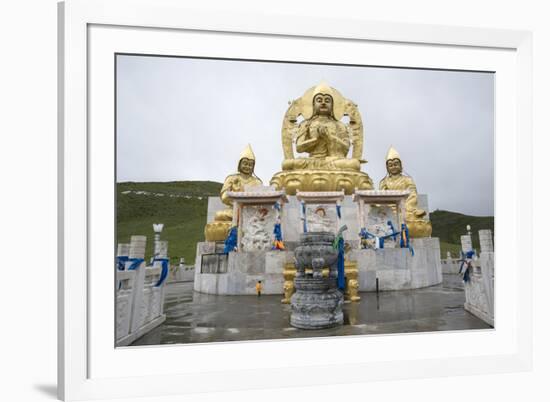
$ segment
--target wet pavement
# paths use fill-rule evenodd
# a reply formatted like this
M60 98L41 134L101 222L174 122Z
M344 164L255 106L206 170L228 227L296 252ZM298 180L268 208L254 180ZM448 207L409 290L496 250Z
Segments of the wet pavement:
M194 292L192 282L177 283L167 285L164 311L167 317L164 323L133 343L132 346L143 345L236 341L375 334L385 334L477 329L488 329L492 327L463 309L465 298L461 277L454 275L443 275L443 284L414 290L373 293L360 293L361 299L358 303L345 303L344 308L344 326L321 330L301 330L290 327L290 305L284 305L280 303L282 295L243 296L226 296L210 295Z

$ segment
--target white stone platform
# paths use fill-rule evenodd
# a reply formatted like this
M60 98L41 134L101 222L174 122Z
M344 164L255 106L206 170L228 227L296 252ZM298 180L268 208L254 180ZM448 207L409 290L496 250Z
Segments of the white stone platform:
M251 295L256 294L255 286L257 281L262 280L264 294L283 294L283 272L285 264L294 262L294 250L298 243L302 230L301 217L301 204L296 196L288 196L288 202L284 203L281 214L281 228L286 251L245 251L233 252L223 256L223 243L203 242L197 244L197 255L195 265L194 290L203 293L226 295ZM410 249L389 247L382 249L360 249L359 221L357 204L353 200L353 196L345 196L341 204L341 218L338 225L347 225L348 230L343 233L345 241L352 247L346 254L346 258L357 262L359 273L359 291L375 291L377 277L380 290L400 290L421 288L442 283L442 272L439 239L433 238L411 239L415 255L411 255ZM218 197L210 197L208 205L208 221L212 219L216 211L225 208ZM422 196L423 206L427 211L427 197ZM393 242L388 241L388 247Z
M219 256L223 261L219 265L222 272L213 273L214 269L204 269L209 268L207 264L203 264L201 273L201 252L214 250L215 244L210 242L202 242L197 245L197 256L194 283L194 290L203 293L225 295L256 295L255 284L261 279L263 287L262 294L283 294L283 270L286 263L293 262L294 252L277 250L269 251L232 252L224 256ZM218 244L218 252L222 252Z
M411 239L415 255L405 248L367 249L353 250L348 253L346 257L353 261L357 261L359 273L359 291L376 291L376 277L381 291L414 289L435 285L442 282L442 277L439 238ZM283 272L285 264L295 261L293 251L278 251L232 252L227 255L227 264L221 273L201 273L201 250L213 251L214 243L198 243L197 252L197 263L195 271L194 290L202 293L226 295L255 295L255 284L260 279L264 285L263 294L283 294ZM219 245L217 250L221 252Z

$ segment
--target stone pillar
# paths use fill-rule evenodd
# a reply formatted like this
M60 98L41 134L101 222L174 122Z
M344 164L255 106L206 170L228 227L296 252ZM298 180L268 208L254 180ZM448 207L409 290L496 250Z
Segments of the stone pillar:
M139 319L139 313L143 295L143 288L145 276L144 262L136 270L135 288L133 294L132 305L133 303L132 311L132 315L130 323L130 333L137 331L139 329L142 320ZM147 236L131 236L131 241L130 245L129 258L132 259L138 258L143 260L145 253Z
M164 224L160 223L158 224L153 224L153 229L155 233L154 236L153 257L157 257L159 252L158 248L158 244L160 241L160 235L163 229Z
M128 255L130 259L136 258L140 258L143 259L145 255L146 240L146 236L131 236L131 241Z
M130 244L126 243L119 243L117 246L117 257L124 257L129 256Z
M487 229L485 230L479 230L479 236L481 252L492 252L494 251L492 238L492 234L491 230Z
M160 240L155 243L155 253L154 258L168 258L168 241L160 241ZM157 261L156 260L153 264L154 267L161 267L163 262Z
M461 238L462 253L466 253L469 251L473 251L473 249L472 240L470 235L462 235Z

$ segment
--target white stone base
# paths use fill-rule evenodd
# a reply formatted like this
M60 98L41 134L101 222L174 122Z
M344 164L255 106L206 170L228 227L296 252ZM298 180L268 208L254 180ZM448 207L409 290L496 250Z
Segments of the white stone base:
M283 282L284 284L283 272L285 264L293 261L294 256L293 252L275 250L277 251L270 251L233 252L229 253L227 263L227 272L223 273L201 273L201 268L200 264L201 260L200 255L197 256L197 264L195 270L194 290L203 293L225 295L256 295L256 282L261 280L263 287L262 294L283 294Z
M358 263L360 291L376 291L376 277L379 281L379 290L398 290L413 289L435 285L442 282L439 238L424 238L422 239L413 239L412 243L415 255L413 257L408 249L395 248L354 250L348 253L347 258ZM194 289L199 292L211 294L228 295L256 295L255 285L258 280L262 281L264 294L283 294L283 271L285 264L294 261L294 253L290 251L277 251L233 252L228 254L227 272L218 274L206 273L201 273L201 260L200 251L210 249L206 243L199 243L195 276Z
M376 281L378 277L379 290L384 291L413 289L436 285L442 282L439 238L422 238L412 240L414 255L406 248L364 249L351 251L348 258L353 261L357 261L359 272L359 291L376 291Z

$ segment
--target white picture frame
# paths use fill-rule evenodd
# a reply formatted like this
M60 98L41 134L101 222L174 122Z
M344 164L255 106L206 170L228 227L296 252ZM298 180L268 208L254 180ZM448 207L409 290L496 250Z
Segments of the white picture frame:
M63 400L156 396L202 392L328 384L380 380L529 370L532 363L531 281L532 275L531 147L532 37L530 32L346 20L328 20L310 17L229 13L185 8L180 1L142 1L72 0L59 4L59 183L59 328L58 393ZM244 57L307 60L329 57L315 48L328 49L335 45L347 49L367 49L374 65L489 70L496 71L495 216L495 250L508 250L506 259L497 255L495 330L386 336L344 337L336 339L273 341L115 349L113 338L113 298L99 296L106 286L111 288L113 239L98 229L113 223L111 166L97 162L113 157L113 80L112 57L115 52L169 54L193 51L194 55L242 57L241 52L250 52ZM336 347L347 352L346 356L317 355L316 350ZM291 44L307 40L309 52L297 52ZM352 62L344 50L336 56L341 63ZM252 358L261 354L262 360Z

